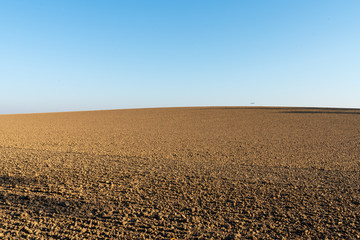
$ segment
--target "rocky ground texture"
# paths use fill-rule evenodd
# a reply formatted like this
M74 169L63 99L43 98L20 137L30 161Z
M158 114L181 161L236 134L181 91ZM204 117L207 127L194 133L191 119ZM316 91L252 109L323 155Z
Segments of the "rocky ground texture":
M0 239L271 239L360 239L360 110L348 109L216 107L212 108L174 108L15 115L0 115Z

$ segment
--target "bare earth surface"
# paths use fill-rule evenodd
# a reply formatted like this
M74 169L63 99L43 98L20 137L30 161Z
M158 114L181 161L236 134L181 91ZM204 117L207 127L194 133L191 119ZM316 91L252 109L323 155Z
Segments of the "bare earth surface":
M0 115L0 238L10 239L249 239L360 239L360 110L342 109L268 108L218 107L214 108L181 108L125 110L19 115Z

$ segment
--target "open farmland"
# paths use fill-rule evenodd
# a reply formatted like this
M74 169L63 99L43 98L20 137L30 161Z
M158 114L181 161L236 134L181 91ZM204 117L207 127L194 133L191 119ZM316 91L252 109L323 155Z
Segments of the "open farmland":
M0 238L57 239L274 239L360 239L360 109L257 108L217 107L213 108L175 108L11 115L0 115Z

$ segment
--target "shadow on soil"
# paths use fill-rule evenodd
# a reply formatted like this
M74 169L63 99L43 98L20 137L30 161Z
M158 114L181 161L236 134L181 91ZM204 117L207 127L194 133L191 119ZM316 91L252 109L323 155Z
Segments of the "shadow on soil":
M352 108L329 108L297 107L210 107L211 109L218 110L278 110L282 111L279 113L290 113L309 114L360 114L360 109ZM209 108L201 108L198 110L209 110Z
M341 110L343 111L283 111L279 113L294 114L337 114L354 115L360 115L360 112L349 111L345 111Z
M60 215L82 217L92 217L96 215L98 208L93 204L80 199L78 200L67 199L58 192L53 192L49 190L45 183L43 183L37 179L9 176L4 175L0 177L0 209L8 210L13 217L15 218L25 212L31 215L42 215L52 217L56 215ZM19 212L15 212L17 208Z

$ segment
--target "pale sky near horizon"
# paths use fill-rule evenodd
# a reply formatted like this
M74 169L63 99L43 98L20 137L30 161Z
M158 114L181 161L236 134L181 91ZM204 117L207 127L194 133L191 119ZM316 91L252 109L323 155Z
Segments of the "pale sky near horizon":
M119 1L71 0L54 1L42 0L0 0L0 113L22 113L157 107L194 106L250 106L282 106L335 107L360 108L360 0L304 0L300 1L278 0L231 1L195 0L160 1L134 0Z

